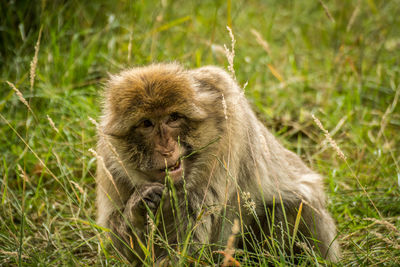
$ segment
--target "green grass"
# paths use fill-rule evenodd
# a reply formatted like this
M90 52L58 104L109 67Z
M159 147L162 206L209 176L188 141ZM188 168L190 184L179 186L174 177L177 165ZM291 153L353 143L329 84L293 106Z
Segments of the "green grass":
M107 252L104 232L94 226L95 210L95 157L87 150L96 146L95 126L87 118L99 118L100 92L108 73L114 73L128 66L147 64L156 61L180 61L187 67L197 67L209 64L228 66L222 45L231 43L226 25L231 25L236 39L234 66L238 82L242 85L248 82L245 92L258 116L288 148L296 152L310 165L325 176L329 208L337 222L343 257L339 265L400 265L400 105L398 101L400 90L400 1L361 0L357 1L326 0L302 1L119 1L95 1L85 4L81 1L1 1L0 51L0 265L102 265L122 265L123 261L111 251ZM311 114L316 115L347 157L345 162L326 141L323 133L313 121ZM41 26L42 32L34 86L30 86L30 66ZM29 111L6 81L13 83L28 101L33 112ZM257 40L251 29L256 30L269 45L268 52ZM46 115L52 118L59 132L51 126Z

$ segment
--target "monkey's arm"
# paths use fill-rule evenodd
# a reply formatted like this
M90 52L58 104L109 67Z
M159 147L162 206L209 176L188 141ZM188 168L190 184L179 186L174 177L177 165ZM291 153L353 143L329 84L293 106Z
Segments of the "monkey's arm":
M111 229L110 238L115 248L119 251L131 262L145 257L139 242L145 242L145 234L147 226L147 208L149 208L154 214L159 205L164 187L163 185L156 183L148 184L132 188L127 183L128 179L115 179L113 183L109 178L103 176L98 182L98 197L97 201L98 209L98 223Z

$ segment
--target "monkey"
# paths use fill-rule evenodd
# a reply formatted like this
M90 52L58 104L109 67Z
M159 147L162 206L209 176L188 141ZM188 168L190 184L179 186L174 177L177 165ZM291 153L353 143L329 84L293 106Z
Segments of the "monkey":
M294 153L286 149L256 116L242 90L229 73L216 66L207 66L194 69L187 69L177 62L167 63L154 63L147 66L130 68L111 76L105 86L102 113L98 129L97 153L101 158L97 167L97 223L111 230L110 238L115 248L129 261L141 265L145 256L143 249L149 237L149 228L163 233L168 246L173 249L183 242L185 229L190 228L191 253L198 251L198 247L208 245L212 251L223 248L231 234L231 225L236 220L240 221L242 238L236 238L236 247L251 249L250 239L269 251L268 240L276 240L288 253L292 250L295 255L301 253L301 243L333 263L340 258L340 250L336 236L336 225L326 207L322 176L313 171ZM155 244L154 260L159 261L169 257L164 245ZM155 220L161 216L164 222L154 225ZM299 239L291 239L295 233Z

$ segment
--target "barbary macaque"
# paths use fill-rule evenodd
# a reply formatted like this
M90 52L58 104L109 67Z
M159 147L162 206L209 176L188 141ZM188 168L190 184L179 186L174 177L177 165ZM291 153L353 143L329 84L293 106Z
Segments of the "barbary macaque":
M103 159L98 163L97 178L97 196L98 224L111 229L111 242L129 261L140 264L143 260L150 232L157 233L166 243L154 242L152 250L155 262L171 256L166 247L172 250L186 241L188 230L190 239L188 253L196 254L203 245L215 250L223 250L231 233L232 223L237 219L240 223L240 233L236 240L236 247L251 250L255 243L267 251L271 246L268 242L280 243L284 251L299 254L304 245L328 260L336 261L340 254L334 221L326 208L322 177L308 168L297 155L284 148L256 117L244 95L243 91L227 72L218 67L210 66L189 70L176 63L166 63L128 69L111 77L105 87L103 111L98 131L99 139L96 153ZM294 233L297 239L292 240Z

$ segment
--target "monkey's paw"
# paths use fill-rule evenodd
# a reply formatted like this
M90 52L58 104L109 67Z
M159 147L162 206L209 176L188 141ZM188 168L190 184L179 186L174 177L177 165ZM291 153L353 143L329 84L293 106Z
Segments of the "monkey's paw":
M161 184L157 183L153 183L153 184L146 185L143 189L140 196L142 200L139 204L141 208L146 209L146 206L154 213L157 209L159 207L162 196L165 186Z
M146 225L147 221L148 209L154 214L157 210L160 204L163 193L165 186L161 184L157 183L151 183L153 184L148 184L138 187L131 196L129 200L127 201L124 212L126 219L135 225L136 228L141 229Z

